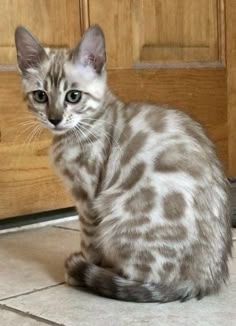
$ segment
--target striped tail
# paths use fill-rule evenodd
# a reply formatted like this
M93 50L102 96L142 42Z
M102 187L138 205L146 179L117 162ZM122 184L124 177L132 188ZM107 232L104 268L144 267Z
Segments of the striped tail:
M86 262L79 252L78 254L72 254L67 260L65 265L66 269L66 277L68 285L85 287L99 295L123 301L140 302L157 302L164 303L178 300L185 301L196 296L200 299L203 295L199 292L194 291L191 286L176 287L150 283L141 283L125 279L111 271L90 263Z

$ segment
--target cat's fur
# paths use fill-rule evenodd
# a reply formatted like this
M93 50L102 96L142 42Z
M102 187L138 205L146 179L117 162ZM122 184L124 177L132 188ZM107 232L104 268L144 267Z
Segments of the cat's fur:
M81 251L70 256L65 263L68 284L86 286L101 295L122 300L142 302L184 300L194 297L200 298L209 293L216 292L228 277L227 261L231 251L231 236L227 182L213 146L200 125L185 114L178 111L147 104L124 104L111 93L106 82L105 59L105 43L103 33L98 26L93 26L84 35L78 46L73 50L60 50L52 51L44 50L28 31L21 27L16 29L16 42L18 62L29 107L43 125L52 130L54 138L51 150L53 160L57 170L73 194L80 218L81 234ZM80 102L74 106L64 101L65 95L70 88L81 91L82 96ZM45 91L48 96L48 104L38 104L33 99L32 92L39 89ZM64 119L55 127L48 119Z

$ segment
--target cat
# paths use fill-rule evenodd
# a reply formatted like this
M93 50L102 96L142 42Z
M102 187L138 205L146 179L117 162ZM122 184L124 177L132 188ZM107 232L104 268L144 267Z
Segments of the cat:
M81 230L81 250L73 254L65 261L66 279L69 285L86 287L99 295L125 301L144 302L168 302L177 300L184 301L195 297L199 299L208 294L215 293L228 278L228 260L231 254L232 241L229 212L228 184L212 143L208 138L200 124L181 111L148 104L136 103L126 104L114 96L107 86L105 65L106 58L104 33L98 25L93 25L85 32L76 48L72 50L61 49L53 50L44 49L31 33L19 25L15 33L18 67L22 77L23 88L29 109L44 127L49 128L54 136L51 148L51 156L57 171L71 192L78 210Z

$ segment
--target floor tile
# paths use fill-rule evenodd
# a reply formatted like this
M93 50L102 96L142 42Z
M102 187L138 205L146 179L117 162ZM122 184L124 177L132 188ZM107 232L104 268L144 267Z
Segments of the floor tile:
M235 307L236 301L236 275L233 275L233 287L229 287L216 296L207 297L200 301L194 300L184 303L176 302L162 305L155 303L142 304L122 302L104 298L62 285L36 293L31 294L24 297L3 301L10 306L20 310L29 312L39 316L67 326L88 326L92 325L101 326L121 326L132 325L139 326L143 325L152 326L174 326L178 325L185 326L231 326L235 325L236 319L236 311Z
M72 252L78 250L79 244L79 232L51 227L47 227L40 229L15 233L0 235L0 299L39 289L45 287L51 286L60 282L64 281L64 259Z
M66 229L79 230L79 223L78 219L74 221L65 222L56 224L55 227L64 228Z
M36 320L30 317L22 315L18 313L11 311L3 309L3 311L0 307L1 321L1 325L8 326L17 326L15 325L24 326L41 326L48 325L48 324L41 321Z
M200 301L193 300L182 304L178 302L160 305L156 303L146 304L127 303L104 298L88 293L81 289L75 289L59 283L64 280L64 271L63 266L65 257L79 248L79 235L77 221L58 224L58 225L30 231L1 235L0 240L0 300L0 325L9 326L13 325L32 326L42 325L89 326L124 326L128 325L135 326L174 326L178 325L185 326L230 326L236 325L236 243L234 240L233 255L234 259L230 261L230 272L231 276L228 286L223 288L219 295L207 297ZM4 305L13 311L2 310Z

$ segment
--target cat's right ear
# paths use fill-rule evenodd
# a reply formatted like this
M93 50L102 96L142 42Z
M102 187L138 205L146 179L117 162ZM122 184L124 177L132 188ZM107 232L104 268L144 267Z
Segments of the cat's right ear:
M28 69L31 68L37 68L47 57L47 55L44 49L32 35L27 29L21 26L18 26L15 31L15 42L17 54L17 58L18 66L22 74L26 74Z
M105 39L104 34L100 26L94 25L87 29L87 30L83 35L78 45L73 52L73 64L82 64L84 67L88 66L94 70L97 74L101 73L105 64L106 60L105 43Z

